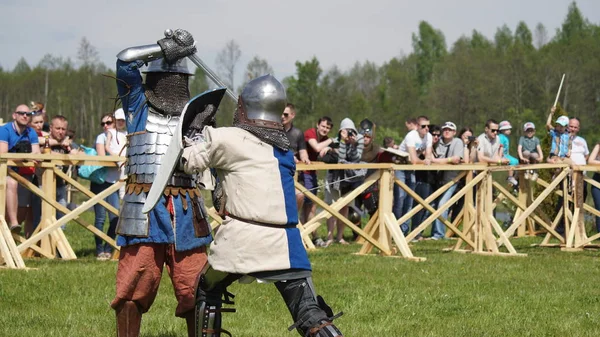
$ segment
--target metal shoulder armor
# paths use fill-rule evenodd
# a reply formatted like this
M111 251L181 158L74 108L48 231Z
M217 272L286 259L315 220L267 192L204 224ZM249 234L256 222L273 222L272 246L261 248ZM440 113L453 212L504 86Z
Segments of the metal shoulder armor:
M130 62L140 60L146 62L163 58L164 56L160 46L157 44L151 44L149 45L135 46L123 50L117 54L117 58L122 61L126 62Z

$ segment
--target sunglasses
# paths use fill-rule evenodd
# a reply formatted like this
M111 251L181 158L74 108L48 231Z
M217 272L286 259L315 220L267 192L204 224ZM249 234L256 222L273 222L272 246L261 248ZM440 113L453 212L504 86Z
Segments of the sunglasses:
M289 113L282 113L283 116L287 118L288 116L289 118Z
M441 135L437 133L435 133L431 135L434 137L438 137Z
M489 130L493 133L498 133L499 131L499 129L491 129Z
M423 129L428 128L430 127L429 123L428 125L421 125L422 130Z
M113 121L109 121L105 122L101 122L100 125L103 126L108 125L112 125L113 123Z
M17 111L16 111L15 113L19 115L24 116L28 115L31 116L35 114L34 112Z

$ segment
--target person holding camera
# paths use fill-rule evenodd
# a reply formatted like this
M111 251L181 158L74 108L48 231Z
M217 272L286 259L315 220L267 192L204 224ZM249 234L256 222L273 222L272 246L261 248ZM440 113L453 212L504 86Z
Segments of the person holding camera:
M338 136L339 148L330 150L337 152L338 158L338 163L360 163L364 147L364 136L358 133L354 123L350 118L344 118L341 122ZM366 170L329 170L327 173L325 191L326 203L331 204L338 200L345 194L354 189L366 175ZM343 238L343 231L346 225L334 217L330 217L327 221L328 235L325 247L334 242L333 237L334 226L338 228L335 241L341 244L349 244ZM346 218L348 214L348 205L340 209L340 214Z
M40 150L38 137L36 131L29 126L32 115L28 106L23 104L17 106L12 115L13 119L13 123L8 123L0 127L0 154L5 153L30 153L39 154ZM21 233L21 227L18 214L19 207L27 207L23 198L27 196L25 192L18 193L18 190L30 192L25 189L18 189L19 183L8 175L6 178L6 211L9 223L10 230L17 233ZM18 173L19 168L15 167L10 168ZM32 231L28 227L26 230Z

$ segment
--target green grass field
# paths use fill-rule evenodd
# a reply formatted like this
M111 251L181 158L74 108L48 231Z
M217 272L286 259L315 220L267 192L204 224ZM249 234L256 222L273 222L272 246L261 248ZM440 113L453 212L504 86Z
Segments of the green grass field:
M345 313L336 323L346 336L600 336L600 290L595 283L600 277L598 251L566 253L557 249L530 247L532 243L540 242L542 238L525 238L512 241L519 252L527 253L528 257L494 257L441 251L455 242L424 241L413 245L414 255L428 258L426 262L412 262L399 258L352 255L361 248L355 244L347 246L336 245L310 253L317 290L335 310ZM72 222L65 232L80 259L74 261L26 260L28 271L0 269L0 336L85 336L115 336L115 318L109 303L114 295L115 262L98 262L93 255L93 236ZM247 285L234 284L230 290L236 294L237 313L224 315L224 327L237 337L274 336L297 336L297 332L288 332L287 327L293 323L274 285L254 284ZM169 278L165 274L155 304L143 318L142 337L186 336L185 321L174 317L175 300Z

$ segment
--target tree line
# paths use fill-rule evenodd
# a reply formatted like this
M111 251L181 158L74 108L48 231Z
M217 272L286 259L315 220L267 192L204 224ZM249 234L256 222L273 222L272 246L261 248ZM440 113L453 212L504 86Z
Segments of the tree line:
M521 125L528 121L534 121L541 137L549 108L553 103L563 72L566 77L559 103L566 114L582 119L582 135L592 144L600 139L592 126L600 123L600 26L589 22L573 1L561 25L552 38L542 23L532 29L522 22L512 29L506 25L499 27L492 40L475 30L468 36L463 36L448 47L443 32L423 20L412 37L412 53L393 58L380 66L372 62L357 63L345 71L335 66L324 71L317 58L295 62L296 73L284 79L289 101L294 103L298 110L296 125L302 129L313 127L320 116L328 115L335 121L335 131L344 117L350 117L357 123L366 117L378 124L377 140L389 135L400 140L405 133L404 122L407 118L427 114L434 123L453 121L459 126L470 126L481 132L486 119L509 120L513 125L515 139L522 133ZM0 108L6 121L17 104L34 100L45 102L49 115L62 114L70 120L70 125L84 141L91 142L100 129L98 125L101 115L114 109L118 104L113 69L99 62L96 49L84 37L80 44L76 61L48 54L33 68L22 58L11 71L0 68ZM226 84L237 91L250 79L273 70L266 60L256 56L247 64L243 82L237 87L233 78L242 52L236 42L231 39L217 57L217 70ZM197 69L190 85L192 95L200 93L211 86L201 70ZM219 125L230 125L235 104L224 98L218 118Z

